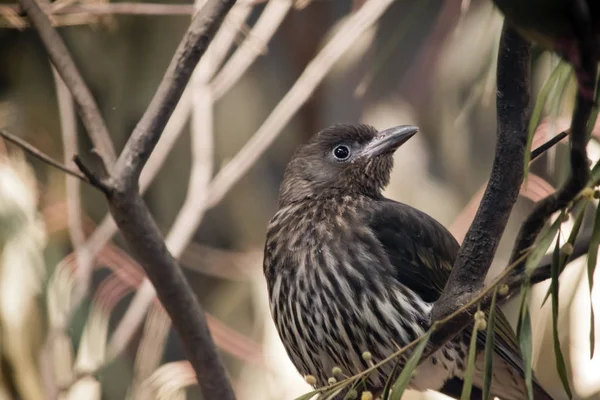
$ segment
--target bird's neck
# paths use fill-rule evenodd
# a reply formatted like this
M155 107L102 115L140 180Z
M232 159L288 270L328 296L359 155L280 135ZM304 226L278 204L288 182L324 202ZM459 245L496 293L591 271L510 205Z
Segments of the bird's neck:
M333 203L340 202L359 201L366 198L378 200L383 198L380 188L370 188L367 190L361 187L351 185L343 186L333 186L329 184L320 185L311 181L298 179L291 182L284 183L281 187L279 199L279 209L296 204L302 204L306 206L322 207Z

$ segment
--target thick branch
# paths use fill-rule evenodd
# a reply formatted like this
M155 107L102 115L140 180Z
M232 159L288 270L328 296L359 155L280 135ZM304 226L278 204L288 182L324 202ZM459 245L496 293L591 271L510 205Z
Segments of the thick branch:
M489 182L474 220L460 249L451 274L442 294L433 307L431 319L435 321L443 318L468 302L482 287L513 206L516 201L523 178L523 167L530 112L530 45L516 33L505 25L500 42L497 72L497 136L496 153Z
M209 0L197 13L183 39L150 105L131 136L115 166L113 155L104 148L98 152L106 167L110 167L108 179L100 179L76 157L75 161L88 180L106 194L111 212L133 254L140 260L175 328L181 338L189 360L195 370L204 398L230 400L235 398L234 392L209 331L204 312L176 262L168 251L160 232L139 193L137 182L142 169L159 138L193 71L235 0ZM64 44L35 0L23 0L22 4L40 35L55 66L78 102L83 102L83 120L93 128L89 132L96 145L99 138L110 139L99 127L105 127L102 119Z
M44 45L53 64L73 96L83 123L95 147L95 151L100 155L107 167L114 165L116 154L107 128L95 101L91 93L80 74L62 39L52 26L49 19L36 0L20 0L20 4L36 29Z
M206 2L202 8L198 11L177 50L148 108L135 128L117 162L113 178L113 183L117 191L124 192L133 188L137 191L137 183L142 169L159 139L196 66L222 22L225 16L236 0L214 0Z

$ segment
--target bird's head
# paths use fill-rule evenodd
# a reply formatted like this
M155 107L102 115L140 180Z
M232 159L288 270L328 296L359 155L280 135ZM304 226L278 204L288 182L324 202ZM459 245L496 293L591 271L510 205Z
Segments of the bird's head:
M287 166L280 192L280 205L334 194L363 195L377 197L381 195L381 190L388 184L393 164L393 153L419 130L414 126L400 126L380 131L368 125L336 125L319 132L306 144L299 148Z

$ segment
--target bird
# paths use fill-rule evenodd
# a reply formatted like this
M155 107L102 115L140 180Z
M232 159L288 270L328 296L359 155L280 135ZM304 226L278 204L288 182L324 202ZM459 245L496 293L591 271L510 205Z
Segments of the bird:
M336 372L349 377L365 370L370 364L381 360L426 332L431 325L430 314L433 304L439 297L449 276L459 248L458 242L446 228L429 215L410 206L387 198L381 193L390 181L394 152L419 130L416 126L404 125L379 131L371 126L338 124L322 130L297 149L285 168L276 212L268 224L264 249L263 270L267 285L270 309L274 323L288 355L298 371L315 387L325 386ZM418 366L408 387L419 391L434 390L453 396L459 395L465 371L470 332L464 331ZM499 308L496 312L496 323L491 394L505 400L527 399L522 358L514 333ZM473 399L480 397L483 384L485 331L479 331L476 362L473 375ZM380 394L393 369L392 362L370 374L363 389ZM534 399L552 399L534 378Z
M579 85L579 91L585 99L592 101L594 97L594 90L596 82L595 65L600 59L600 2L596 0L493 0L495 4L504 15L509 25L527 39L557 53L574 67Z

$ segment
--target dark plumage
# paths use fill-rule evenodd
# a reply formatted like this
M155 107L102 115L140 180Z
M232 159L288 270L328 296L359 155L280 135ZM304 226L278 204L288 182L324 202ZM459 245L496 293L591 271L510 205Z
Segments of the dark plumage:
M596 0L494 0L495 4L504 14L509 24L513 27L523 36L551 50L556 52L573 66L578 79L580 93L589 100L593 101L596 76L589 68L600 60L600 1Z
M319 132L309 143L299 148L287 166L281 187L278 210L269 224L265 248L264 267L273 318L289 356L301 374L316 376L318 386L325 385L333 367L340 367L346 375L356 374L368 365L360 355L368 350L376 362L425 332L429 326L429 314L433 303L439 296L448 277L459 247L453 236L433 218L409 206L384 198L381 192L389 181L395 150L418 131L415 127L403 126L379 132L367 125L338 125ZM492 393L504 399L526 399L521 358L512 330L503 315L499 312ZM442 390L447 382L446 393L451 393L452 383L463 377L469 340L467 331L419 366L410 386L419 390ZM370 376L369 389L376 391L382 388L393 366L389 366ZM482 387L483 356L479 355L473 385ZM536 384L536 399L550 399L548 395ZM485 336L478 337L483 346Z

